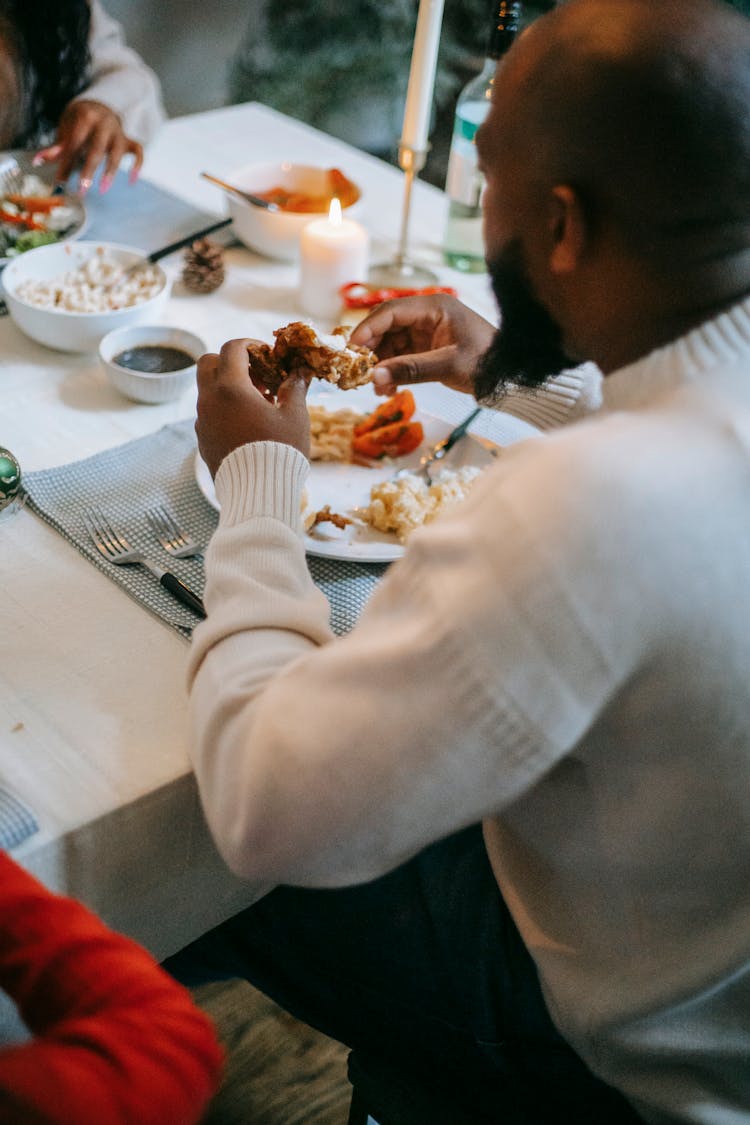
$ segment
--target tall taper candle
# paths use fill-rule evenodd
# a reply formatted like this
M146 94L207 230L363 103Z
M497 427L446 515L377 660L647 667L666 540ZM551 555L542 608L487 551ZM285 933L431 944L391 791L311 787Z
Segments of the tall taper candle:
M410 70L400 145L419 152L427 149L436 68L443 13L444 0L420 0Z

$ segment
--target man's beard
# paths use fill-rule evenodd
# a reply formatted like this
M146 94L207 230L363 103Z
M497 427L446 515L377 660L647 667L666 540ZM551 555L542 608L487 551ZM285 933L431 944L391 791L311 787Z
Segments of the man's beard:
M480 359L473 377L475 394L479 401L500 401L510 385L537 389L553 376L576 364L564 351L560 327L536 298L527 277L520 240L510 242L488 265L492 287L501 313L501 324L485 354Z

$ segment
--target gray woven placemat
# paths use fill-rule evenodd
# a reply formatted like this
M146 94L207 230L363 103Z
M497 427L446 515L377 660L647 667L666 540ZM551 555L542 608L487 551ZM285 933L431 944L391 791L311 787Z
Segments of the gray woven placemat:
M114 567L99 555L90 540L80 517L83 507L99 506L132 546L167 566L200 595L204 587L203 560L170 558L160 549L144 513L155 505L167 505L181 526L201 544L206 544L218 524L218 514L202 494L196 482L194 468L196 444L192 418L75 463L24 475L28 506L74 545L88 560L121 586L128 594L184 636L189 636L198 619L161 586L143 566ZM307 557L312 578L330 600L332 629L339 635L351 629L385 569L383 564L364 564Z
M39 827L35 814L9 790L0 784L0 848L9 849L17 846L30 836L37 832Z

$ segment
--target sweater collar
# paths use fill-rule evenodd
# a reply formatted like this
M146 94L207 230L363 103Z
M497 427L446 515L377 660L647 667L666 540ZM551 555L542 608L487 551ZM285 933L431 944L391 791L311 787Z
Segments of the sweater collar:
M701 378L719 366L728 366L743 362L750 366L750 297L669 344L655 350L632 364L619 369L603 379L603 407L608 410L634 408L646 405L664 392L682 383Z

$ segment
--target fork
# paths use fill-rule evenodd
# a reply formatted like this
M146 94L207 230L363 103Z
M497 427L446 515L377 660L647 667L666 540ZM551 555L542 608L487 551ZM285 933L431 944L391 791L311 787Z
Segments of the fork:
M173 556L180 559L192 557L203 559L202 549L195 541L180 528L171 512L164 506L155 506L146 512L146 516L163 549Z
M430 467L434 462L442 460L453 446L463 437L472 421L481 413L482 407L477 407L455 427L451 430L447 436L436 443L420 459L416 467L409 469L401 469L396 475L397 477L411 473L422 476L426 484L430 486L433 482L430 472Z
M133 549L125 537L116 530L100 509L92 508L83 512L82 519L85 527L99 553L108 561L115 565L143 565L156 577L162 586L201 617L206 617L204 605L199 597L175 575L145 557L140 551Z

